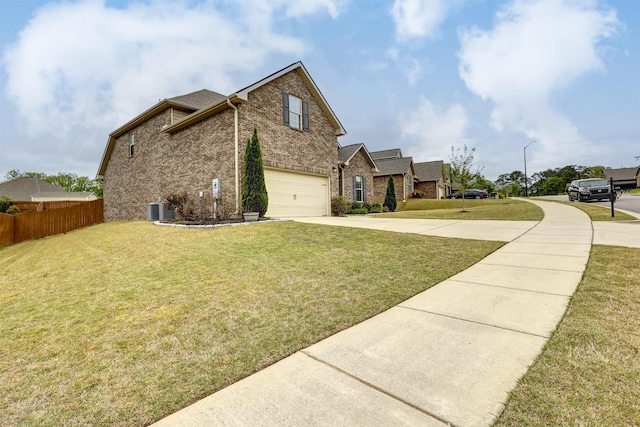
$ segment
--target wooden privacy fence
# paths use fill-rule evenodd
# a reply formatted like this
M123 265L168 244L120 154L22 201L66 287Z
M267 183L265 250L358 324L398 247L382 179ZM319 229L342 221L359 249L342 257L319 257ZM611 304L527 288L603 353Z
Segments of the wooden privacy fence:
M0 213L0 245L25 241L64 233L81 228L104 222L103 205L103 200L99 199L94 201L84 202L63 208L23 213L13 216Z
M43 202L14 202L13 205L16 205L20 210L20 212L33 211L39 211L63 208L76 205L85 202L81 201L47 201Z

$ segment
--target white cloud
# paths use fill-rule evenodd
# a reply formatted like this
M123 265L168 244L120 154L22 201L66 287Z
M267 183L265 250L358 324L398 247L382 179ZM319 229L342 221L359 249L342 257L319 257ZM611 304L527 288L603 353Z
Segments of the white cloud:
M446 16L447 12L447 0L396 0L391 10L391 14L393 18L396 28L396 36L397 40L402 42L407 41L413 38L434 37L438 35L439 28Z
M391 48L387 50L387 57L394 61L395 65L405 77L409 86L415 86L420 78L422 77L423 71L421 63L418 59L407 55L401 55L397 48Z
M426 98L420 97L419 105L413 110L404 111L398 120L402 135L412 142L410 151L415 161L444 160L448 159L451 146L460 146L469 142L465 134L468 121L466 112L463 106L459 104L455 104L447 108L441 108L433 104Z
M461 44L459 73L469 90L477 95L494 103L491 125L498 131L516 131L524 134L522 141L532 138L539 140L539 158L559 158L567 153L585 153L596 149L563 114L553 109L552 94L569 86L579 77L587 73L606 69L596 47L602 39L612 36L619 24L615 12L598 10L593 1L579 2L571 0L548 0L534 1L516 0L496 15L496 24L492 30L487 31L474 28L461 33Z
M194 3L188 2L158 1L131 3L124 10L106 6L105 0L87 0L78 2L52 3L37 10L14 44L5 50L2 60L7 75L6 96L15 106L29 135L49 134L61 141L80 142L90 140L85 134L80 138L77 134L99 129L100 139L90 143L102 145L106 139L105 128L112 130L163 98L179 95L192 90L207 88L223 92L236 89L235 73L253 70L273 54L301 55L305 50L303 43L295 38L280 34L272 28L272 17L283 9L286 16L297 17L326 10L332 16L338 16L338 4L329 0L308 1L292 3L283 1L262 6L265 2L244 3L233 11L218 9L213 2Z

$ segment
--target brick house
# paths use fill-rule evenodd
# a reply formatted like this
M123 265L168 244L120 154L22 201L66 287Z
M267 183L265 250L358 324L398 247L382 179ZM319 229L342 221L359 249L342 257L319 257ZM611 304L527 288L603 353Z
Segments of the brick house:
M422 197L432 199L440 199L445 198L451 194L451 188L448 177L448 166L442 161L433 161L429 162L414 163L417 181L415 185L415 191L422 193Z
M105 220L145 220L146 204L163 200L168 194L186 192L205 207L213 206L212 179L221 178L219 208L230 214L241 213L241 190L244 152L247 140L257 128L261 146L269 203L267 216L311 216L330 215L330 198L352 190L341 177L341 172L367 179L375 163L362 148L340 161L338 137L347 133L301 62L297 62L255 83L227 96L207 90L162 100L110 134L97 175L104 183Z
M344 196L347 200L352 201L365 202L374 200L374 184L373 173L378 171L376 164L364 144L354 144L345 147L341 147L338 151L339 169L339 195Z
M393 178L397 201L404 201L409 198L414 190L414 186L416 179L416 174L412 157L403 157L400 149L391 149L370 153L378 168L378 171L373 173L374 187L374 201L379 202L384 202L386 194L388 178L391 174Z

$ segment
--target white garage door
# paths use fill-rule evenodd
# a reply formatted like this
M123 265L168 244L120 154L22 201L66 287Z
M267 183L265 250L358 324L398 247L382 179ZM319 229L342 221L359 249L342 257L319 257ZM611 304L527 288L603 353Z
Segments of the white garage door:
M329 212L329 178L271 169L264 169L265 179L269 201L266 216L271 217L327 216Z

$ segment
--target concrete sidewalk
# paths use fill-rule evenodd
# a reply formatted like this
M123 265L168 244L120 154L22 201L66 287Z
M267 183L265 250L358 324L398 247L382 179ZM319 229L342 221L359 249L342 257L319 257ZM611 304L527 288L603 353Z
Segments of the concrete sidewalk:
M154 426L300 426L304 425L371 426L405 425L410 426L488 426L499 415L510 391L532 363L564 314L570 297L579 283L587 262L593 236L591 220L582 211L562 204L534 201L546 214L540 223L523 224L521 229L514 225L512 241L474 266L383 313L309 347L158 422ZM441 224L440 231L456 224Z

